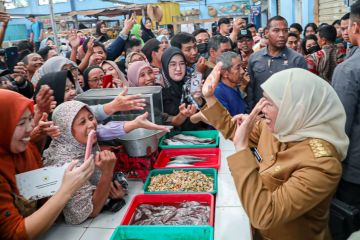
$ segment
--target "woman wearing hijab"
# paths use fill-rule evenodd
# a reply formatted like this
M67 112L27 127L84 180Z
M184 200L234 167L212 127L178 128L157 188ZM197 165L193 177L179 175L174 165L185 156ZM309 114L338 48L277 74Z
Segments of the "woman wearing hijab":
M86 91L90 89L95 89L102 88L102 81L105 74L103 69L99 66L98 65L94 65L85 69L85 70L83 73L84 82L84 86L83 90Z
M203 93L207 102L207 108L202 111L207 120L227 138L232 138L237 152L227 159L239 196L252 225L264 239L301 240L305 239L320 240L332 239L328 227L330 202L336 190L342 172L341 161L345 158L349 142L348 138L345 133L345 125L346 117L344 109L336 93L330 85L322 79L306 70L295 68L282 71L273 75L261 86L264 92L264 96L249 115L238 115L232 119L228 112L218 103L213 94L220 77L221 63L219 63L207 79L203 87ZM257 147L258 153L256 159L249 147ZM260 112L266 116L263 120L257 116Z
M0 142L0 213L0 233L1 239L35 239L50 228L70 198L87 180L92 174L94 170L94 163L91 158L79 167L75 167L76 162L72 162L66 170L59 190L38 209L36 202L25 198L20 193L16 181L16 174L27 172L42 167L40 148L35 145L34 132L34 107L32 101L15 92L4 90L0 90L0 100L3 105L0 109L1 120L0 129L2 136Z
M106 26L105 22L104 22L101 21L96 24L96 36L98 40L99 41L103 43L109 40L110 39L108 35L107 36Z
M83 91L80 86L77 80L78 74L78 69L76 64L72 61L64 57L60 56L55 56L45 62L35 73L31 80L31 81L35 87L41 77L48 73L57 72L61 71L62 70L70 70L73 75L74 79L76 79L75 83L76 89L78 93L82 93Z
M103 70L106 76L107 75L111 75L114 83L116 86L117 87L121 88L128 85L126 78L119 68L117 64L115 62L108 60L104 60L100 65L100 66Z
M128 74L127 74L130 87L134 87L151 86L155 85L155 80L156 80L153 69L150 65L149 63L142 61L138 61L131 64L128 70Z
M161 44L164 48L164 49L168 49L166 48L170 47L170 42L167 36L165 35L160 35L157 37L156 38Z
M130 53L126 56L125 63L126 70L128 70L129 66L134 62L139 61L143 61L148 62L148 61L145 55L141 52L132 52Z
M84 103L72 100L61 104L54 110L52 119L55 125L59 127L61 134L59 137L53 139L48 149L44 151L44 166L61 166L67 163L69 158L78 160L81 163L84 159L87 140L87 136L91 130L97 131L97 140L110 140L118 137L139 127L153 126L157 126L147 120L147 113L143 114L132 121L121 122L124 126L124 132L104 132L104 127L100 128L90 108ZM113 171L116 159L115 155L109 151L105 151L99 152L99 146L95 143L92 151L95 155L95 164L97 168L90 180L83 185L72 197L66 205L63 211L66 222L72 224L80 224L88 218L97 216L100 212L109 196L112 199L122 199L125 193L120 184L112 184ZM158 128L164 131L169 131L164 127ZM117 124L114 122L110 122L106 125L113 124Z
M152 27L152 23L151 19L147 17L143 17L141 21L141 37L145 43L149 40L153 38L155 38L155 36L151 29Z
M188 117L192 115L196 112L196 106L190 103L190 104L184 101L184 85L186 81L186 61L184 56L180 49L173 47L169 47L163 54L161 59L162 65L162 73L165 86L162 91L163 97L163 102L164 112L172 116L178 115L182 108L186 107L189 111L186 116ZM187 119L179 128L182 130L197 130L202 127L202 124L193 124Z
M43 39L40 44L39 50L48 46L56 50L56 46L54 41L53 38L54 37L48 37L44 39Z

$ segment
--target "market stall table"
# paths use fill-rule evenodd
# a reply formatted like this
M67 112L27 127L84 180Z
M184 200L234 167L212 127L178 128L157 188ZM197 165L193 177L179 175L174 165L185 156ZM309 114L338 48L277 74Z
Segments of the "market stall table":
M231 141L226 141L220 134L221 163L221 167L218 173L218 192L216 197L215 220L215 240L251 240L251 230L249 220L239 200L232 177L227 164L226 158L234 152L234 147ZM94 219L90 219L79 225L68 225L61 221L57 221L47 233L39 239L46 240L60 239L65 240L90 240L109 239L116 228L120 223L132 198L138 194L143 193L143 183L140 181L129 180L129 193L125 198L127 205L117 213L102 213Z

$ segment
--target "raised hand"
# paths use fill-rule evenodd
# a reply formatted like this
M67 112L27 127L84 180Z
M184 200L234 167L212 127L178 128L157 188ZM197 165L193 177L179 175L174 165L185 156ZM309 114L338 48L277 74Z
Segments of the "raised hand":
M36 106L38 111L42 113L48 113L52 112L56 105L56 103L54 100L53 91L49 86L45 85L42 85L36 97Z
M200 57L196 64L196 68L197 72L201 72L199 73L203 74L205 73L207 69L206 60L204 57Z
M38 131L38 134L41 135L46 135L52 138L56 138L56 137L60 136L60 131L59 127L54 125L52 121L48 121L48 115L47 113L43 113L42 117L39 122L37 126L35 127L33 131L35 132Z
M133 26L136 22L135 17L136 17L134 13L133 13L130 18L128 15L124 21L124 27L122 31L123 34L128 35Z
M8 23L10 19L10 15L9 14L4 12L0 12L0 22L4 22L2 23L6 24Z
M71 31L68 37L69 41L69 45L74 49L77 49L80 45L80 39L77 35L76 31L74 30L75 31Z
M27 69L24 63L22 62L18 62L14 68L13 72L15 72L10 76L17 82L21 82L25 80L26 80L27 74Z
M202 93L206 100L207 101L214 97L214 93L217 86L220 80L222 64L221 62L218 62L210 74L205 81L202 88Z

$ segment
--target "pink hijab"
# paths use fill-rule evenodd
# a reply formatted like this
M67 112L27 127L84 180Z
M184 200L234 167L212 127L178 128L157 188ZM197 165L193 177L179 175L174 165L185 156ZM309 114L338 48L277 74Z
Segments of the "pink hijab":
M142 70L146 68L151 68L151 65L150 67L149 63L142 61L137 61L132 63L131 63L128 69L127 74L129 85L131 87L139 87L139 77Z

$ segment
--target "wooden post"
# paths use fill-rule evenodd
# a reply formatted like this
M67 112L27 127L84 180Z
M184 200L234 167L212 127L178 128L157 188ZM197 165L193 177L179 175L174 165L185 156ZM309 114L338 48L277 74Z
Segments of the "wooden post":
M314 0L314 13L313 11L314 17L314 21L318 26L319 22L319 0Z

